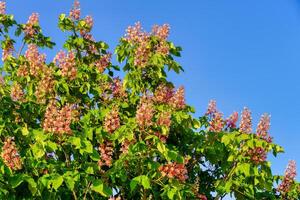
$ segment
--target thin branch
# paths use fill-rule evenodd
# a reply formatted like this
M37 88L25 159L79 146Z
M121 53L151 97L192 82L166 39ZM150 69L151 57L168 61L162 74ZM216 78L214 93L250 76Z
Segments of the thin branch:
M19 57L20 56L25 45L26 44L25 41L24 41L18 52L17 57Z

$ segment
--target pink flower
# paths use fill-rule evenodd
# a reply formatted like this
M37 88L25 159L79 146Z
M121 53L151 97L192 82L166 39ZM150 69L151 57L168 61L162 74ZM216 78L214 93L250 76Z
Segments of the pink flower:
M148 40L149 36L147 32L143 31L142 27L140 22L136 22L134 26L130 26L126 29L125 40L131 43L142 43Z
M6 61L9 57L13 55L14 48L12 40L6 40L5 43L6 43L4 49L3 47L2 56L2 61Z
M117 77L113 79L113 84L111 85L112 93L114 98L125 98L127 96L126 91L123 87L123 85L122 80L118 77Z
M46 110L45 117L43 123L43 128L45 132L51 132L59 135L66 134L72 134L72 131L70 126L72 121L74 121L74 113L73 115L74 106L68 104L63 107L60 110L55 104L55 102L50 102Z
M81 13L80 6L80 2L77 0L75 0L73 6L73 7L70 12L70 14L69 14L72 19L75 20L79 20L80 18Z
M37 13L32 13L27 22L24 29L25 34L30 37L34 36L37 32L36 28L34 27L39 25L39 14Z
M137 110L136 115L137 124L142 128L144 128L152 125L152 120L154 113L154 109L151 101L145 97L142 98Z
M293 184L297 174L296 171L296 162L294 160L290 160L292 161L289 161L283 180L280 185L279 185L277 190L281 193L283 194L287 193L290 189L292 185Z
M252 131L252 122L251 111L247 108L245 107L243 111L242 112L241 116L240 129L239 127L240 132L247 133L251 133Z
M185 94L184 87L182 86L178 88L178 89L172 97L169 102L172 107L178 109L184 109L185 107Z
M13 138L6 138L3 145L2 150L1 156L6 166L13 170L18 170L22 169L22 163L21 158L19 154L15 143Z
M110 53L106 53L108 54L103 55L100 59L95 62L95 65L96 67L99 71L101 74L110 64L112 54Z
M98 165L99 167L106 166L110 167L112 164L112 162L113 158L112 158L114 150L113 147L113 143L109 141L107 141L105 142L99 146L99 149L101 158L98 162Z
M159 116L159 117L157 121L157 125L162 126L170 127L171 123L171 113L166 111L162 112Z
M22 87L18 84L14 84L11 89L11 93L10 95L13 101L21 101L21 102L25 100L24 97L25 94L24 93Z
M6 2L2 1L0 1L0 13L1 15L5 15L6 13Z
M77 72L75 56L74 52L70 51L67 55L64 51L60 51L55 57L53 61L53 62L57 64L61 69L62 76L64 76L72 80L76 78Z
M41 54L38 52L38 48L37 45L33 44L29 44L28 47L28 48L25 53L25 57L27 60L29 64L29 72L19 72L19 75L24 75L29 73L34 76L38 76L40 72L43 72L45 67L46 56L45 54ZM19 68L21 71L26 69L20 68Z
M272 139L268 133L268 132L270 128L270 115L266 114L263 114L257 126L257 130L256 132L258 137L259 137L265 140L270 143L271 141L272 143Z
M104 128L107 132L112 133L117 129L120 127L120 122L119 113L117 108L113 108L106 116L104 122Z
M153 98L155 102L160 103L168 103L170 99L171 99L174 94L173 88L169 86L168 86L165 84L160 84L156 89L154 93L154 97Z
M154 25L152 29L152 35L154 35L160 39L162 40L166 40L168 38L170 30L170 28L169 24L163 24L162 26Z
M204 114L211 116L213 116L217 111L216 105L216 101L214 100L210 100L209 104L208 105L207 112Z
M254 148L252 150L252 148L247 151L246 155L249 156L250 156L251 161L256 164L259 164L265 161L266 161L267 156L267 152L261 147L256 147Z
M210 124L209 131L216 132L220 132L222 131L224 126L224 122L223 117L222 119L223 114L219 112L215 112L213 116L211 121L208 123Z
M188 172L185 166L185 164L181 164L174 162L175 163L171 163L164 165L160 166L158 170L159 170L163 177L167 177L171 179L175 178L183 182L187 179L188 179Z
M236 124L238 120L238 112L233 112L226 121L227 121L227 127L230 128L236 128Z

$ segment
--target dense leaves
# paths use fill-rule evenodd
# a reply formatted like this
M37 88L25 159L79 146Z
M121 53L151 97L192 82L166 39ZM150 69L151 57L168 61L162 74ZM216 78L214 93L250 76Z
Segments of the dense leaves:
M176 87L166 79L168 71L179 73L184 69L175 61L182 50L167 39L171 28L166 24L161 26L155 25L149 33L143 30L140 23L130 26L116 48L115 55L121 67L111 64L111 56L106 43L96 40L92 35L93 19L89 16L81 18L79 1L75 1L69 14L60 14L57 27L68 34L62 50L57 53L52 62L46 62L46 55L40 53L42 47L52 48L55 44L41 32L38 13L33 13L25 24L20 24L10 15L5 12L5 3L0 1L0 32L2 39L1 45L3 50L0 85L0 144L1 148L0 171L0 199L7 199L202 199L220 199L227 195L233 196L238 199L298 199L300 195L300 185L295 181L296 171L295 163L291 161L284 176L273 176L271 169L271 164L267 159L271 152L275 156L283 152L283 148L273 143L269 133L269 116L264 114L257 128L257 134L252 133L251 111L246 107L242 113L240 126L237 126L238 115L236 111L227 119L217 110L215 101L211 101L204 117L194 118L194 109L185 102L184 87ZM122 68L125 73L124 80L114 76L114 72ZM20 49L16 52L15 41L21 41Z

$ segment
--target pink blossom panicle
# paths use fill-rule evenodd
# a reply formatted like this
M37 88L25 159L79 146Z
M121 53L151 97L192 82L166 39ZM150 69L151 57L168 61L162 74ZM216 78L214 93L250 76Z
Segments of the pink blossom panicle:
M291 187L295 180L297 174L296 169L296 162L294 160L290 160L292 161L289 161L287 168L286 168L284 177L281 183L278 187L277 189L280 193L285 194L291 189Z
M215 112L210 122L209 123L210 127L209 125L209 131L216 132L221 132L223 129L224 125L223 114L217 111L218 112Z
M270 115L266 114L265 114L263 115L262 115L260 120L257 126L257 128L256 132L257 136L270 143L271 141L272 143L272 139L268 132L270 128Z
M136 116L137 124L142 128L148 127L152 125L152 120L154 113L154 109L152 103L147 97L143 97L143 99L141 99L141 101L137 109Z
M238 120L238 112L233 112L226 121L227 123L227 127L230 128L236 128L236 124Z
M0 1L0 13L1 15L5 15L6 13L6 2L2 1Z
M110 53L108 53L104 55L99 59L95 62L96 69L97 68L101 74L102 73L103 73L106 68L110 65L112 54Z
M242 110L241 119L240 126L239 128L240 132L247 133L251 133L252 131L252 122L251 111L247 108L245 107L243 111Z
M37 13L32 13L27 22L25 25L24 31L27 36L32 37L37 33L37 29L34 27L39 25L39 14Z
M172 107L176 109L184 109L186 105L185 102L185 91L183 86L179 87L178 89L172 97L169 102Z
M14 170L18 170L22 169L22 163L21 158L18 152L18 150L15 143L13 138L6 138L4 142L4 144L2 148L1 158L3 159L5 165L11 169Z
M152 31L152 35L154 35L158 37L158 38L162 40L166 40L168 38L170 30L170 25L168 24L163 24L162 26L156 25L153 26Z
M106 116L104 122L104 128L107 132L112 133L120 127L120 121L119 112L117 108L115 106Z
M74 121L74 106L69 104L68 104L63 107L59 109L55 104L54 102L50 102L46 109L46 111L43 123L43 127L44 131L49 132L51 132L58 135L67 134L69 135L72 134L71 125L72 121Z
M160 103L168 103L170 99L171 99L174 94L173 88L165 84L160 84L156 89L154 93L154 97L153 98L155 102Z
M106 166L110 167L112 164L113 158L112 158L114 150L113 145L113 143L109 141L105 141L104 143L99 146L99 150L101 158L100 159L98 162L98 165L99 167Z
M80 19L81 11L80 6L80 2L77 0L75 0L73 4L73 6L69 14L71 18L71 19L75 20L79 20Z
M205 115L212 116L217 112L217 110L216 101L214 100L210 100L208 105L207 110L205 114Z
M170 163L160 166L158 170L159 170L163 177L167 177L171 179L175 178L183 182L187 179L188 179L188 172L185 166L185 164L181 164L174 162L175 163Z
M72 51L70 51L67 55L64 51L60 51L55 57L53 61L53 62L57 64L61 69L62 76L69 78L71 80L75 79L77 74L76 61L75 53Z

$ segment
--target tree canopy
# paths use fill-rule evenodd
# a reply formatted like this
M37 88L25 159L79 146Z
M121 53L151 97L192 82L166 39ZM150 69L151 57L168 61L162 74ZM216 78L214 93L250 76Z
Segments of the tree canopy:
M239 113L235 112L227 118L218 110L214 100L210 101L206 114L196 118L194 108L186 103L183 86L177 87L167 79L168 71L182 72L183 68L176 60L182 49L168 40L170 29L168 24L153 26L150 32L145 31L138 22L128 27L113 54L108 51L108 46L105 42L96 40L91 33L94 24L92 16L81 17L80 4L75 0L70 12L59 16L58 26L61 31L69 33L62 48L51 61L47 62L45 54L41 53L43 49L52 48L55 44L50 37L44 35L39 24L39 14L33 13L26 23L18 23L11 14L6 13L6 2L0 2L0 28L2 52L2 60L0 86L0 199L108 199L112 200L131 199L222 199L227 195L240 199L300 199L300 185L296 181L296 161L290 161L284 175L273 175L268 157L283 152L283 147L273 143L269 132L271 116L263 114L257 128L253 130L251 111L245 107L241 114L239 125ZM113 74L120 70L125 73L123 80ZM116 66L111 61L112 55L119 62Z

